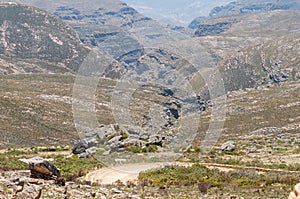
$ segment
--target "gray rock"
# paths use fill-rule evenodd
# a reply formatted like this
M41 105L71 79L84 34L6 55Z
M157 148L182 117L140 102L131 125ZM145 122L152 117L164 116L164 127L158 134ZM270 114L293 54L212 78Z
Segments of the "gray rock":
M87 148L86 144L81 141L80 141L76 143L75 143L73 147L72 152L74 154L80 154L85 153Z
M235 149L235 143L232 141L228 141L224 143L223 143L220 148L222 151L234 151Z
M124 139L123 143L126 147L127 146L133 145L143 147L141 146L146 146L147 143L146 142L139 139L131 138L129 138L125 140Z
M78 157L83 159L88 158L94 155L95 155L98 150L98 148L94 147L87 149L86 152L79 154L78 153Z
M109 144L116 143L120 142L120 141L122 138L122 136L116 136L114 137L108 141Z
M295 144L300 145L300 138L295 138L295 141L294 139Z
M89 139L85 139L84 141L86 144L88 149L89 148L94 147L98 145L98 142L96 138L87 138Z
M102 155L106 156L110 154L112 152L110 151L105 151Z
M149 141L147 145L153 144L154 145L162 146L163 142L163 140L164 140L162 136L158 135L152 135L149 137Z

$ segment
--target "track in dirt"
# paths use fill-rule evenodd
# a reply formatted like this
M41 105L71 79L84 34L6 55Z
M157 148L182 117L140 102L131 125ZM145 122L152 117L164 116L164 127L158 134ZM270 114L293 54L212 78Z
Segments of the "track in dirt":
M117 181L121 181L121 182L125 183L129 181L136 182L138 178L138 174L143 171L151 169L160 168L169 165L185 166L187 167L193 165L192 163L177 162L175 163L156 163L132 164L113 167L105 167L95 171L88 173L85 177L85 181L91 182L92 184L95 183L104 185L105 184L111 184ZM292 171L277 169L269 169L257 167L245 167L233 165L218 164L208 163L202 163L201 165L205 166L212 169L218 169L226 172L238 169L253 170L260 173L264 173L273 171L278 172L299 173L299 171Z

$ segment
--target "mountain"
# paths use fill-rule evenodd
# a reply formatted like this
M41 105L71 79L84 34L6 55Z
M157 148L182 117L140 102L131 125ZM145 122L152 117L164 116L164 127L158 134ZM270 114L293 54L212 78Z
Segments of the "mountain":
M62 73L75 71L79 66L88 50L80 42L75 31L66 23L42 10L35 8L12 3L1 3L0 6L0 58L0 74L19 73L44 72L58 72Z
M256 87L264 84L273 83L277 84L281 82L299 80L299 72L300 65L299 58L299 40L300 36L299 32L300 12L289 10L285 11L279 10L274 11L263 12L245 15L233 15L221 17L204 21L195 33L196 38L189 42L189 45L193 45L204 46L208 54L217 58L212 64L217 65L221 73L225 84L226 90L235 90L252 87ZM203 54L203 48L199 54Z
M131 6L143 14L161 22L175 25L186 26L195 18L199 16L208 16L208 15L212 8L231 2L231 0L206 1L204 0L182 0L178 1L168 0L161 1L157 0L145 0L141 1L135 0L124 0L127 4Z
M227 15L242 14L250 14L259 12L263 12L275 10L300 10L300 2L297 0L245 0L240 0L227 4L229 5L214 8L210 13L210 17L214 18Z
M15 0L15 2L38 7L47 11L59 17L70 24L77 32L82 42L98 49L104 54L110 55L117 60L120 56L124 58L124 54L150 47L157 47L162 44L188 38L192 35L190 32L180 28L163 25L158 22L140 14L135 10L119 0L100 0L83 1L77 0L55 1L48 0L44 1L34 0ZM127 63L137 59L136 55L132 55L129 59L124 61Z
M300 10L300 2L296 0L261 0L263 1L257 0L237 0L239 1L235 1L223 6L218 6L212 9L208 17L203 19L202 17L195 18L190 24L189 27L193 29L197 29L197 28L201 23L203 21L206 19L212 18L216 18L228 15L250 14L275 10Z

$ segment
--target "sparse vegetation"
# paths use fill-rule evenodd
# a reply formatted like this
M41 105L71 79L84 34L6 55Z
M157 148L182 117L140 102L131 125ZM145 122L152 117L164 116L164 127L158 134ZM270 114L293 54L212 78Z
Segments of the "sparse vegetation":
M139 175L139 179L140 183L150 186L161 187L168 187L170 191L174 187L180 187L182 191L188 188L186 187L195 187L203 183L209 183L211 187L210 194L214 193L217 190L223 190L218 193L222 192L233 193L245 196L250 196L255 193L260 194L261 197L265 195L271 197L273 190L280 190L278 197L282 197L286 195L286 191L290 189L295 183L297 183L300 177L300 173L276 172L270 172L259 174L252 170L235 170L226 172L215 169L209 169L198 164L196 164L190 167L172 166L144 172ZM247 193L250 189L252 193Z

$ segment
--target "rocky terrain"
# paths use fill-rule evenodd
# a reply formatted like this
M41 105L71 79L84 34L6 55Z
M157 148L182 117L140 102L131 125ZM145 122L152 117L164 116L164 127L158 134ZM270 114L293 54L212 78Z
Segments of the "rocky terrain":
M1 3L0 6L1 12L0 16L1 32L0 52L1 68L1 74L22 73L35 73L39 72L48 73L72 73L78 68L88 50L88 49L81 44L74 30L66 23L65 23L42 10L26 6L22 6L14 3Z
M287 196L292 186L298 182L299 160L299 114L300 82L299 38L300 16L296 1L279 1L267 4L255 2L249 7L247 2L229 4L244 13L216 14L229 12L226 6L212 11L212 18L202 22L192 38L182 28L163 25L141 14L120 1L65 1L61 2L24 0L19 2L28 4L0 3L0 149L1 184L0 191L3 197L21 198L30 193L34 194L33 198L77 198L81 197L120 198L162 198L166 196L184 198L191 192L190 198L196 198L205 193L208 197L249 198L271 198L268 196ZM111 166L127 164L159 162L174 162L175 160L192 164L184 167L171 166L139 174L138 184L119 182L106 187L81 180L88 172L106 165ZM26 160L38 155L51 160L31 163ZM22 161L29 164L30 174ZM49 162L61 170L53 169ZM39 8L46 9L51 15ZM220 169L212 172L208 169ZM47 146L42 149L37 146ZM211 149L207 154L205 149ZM27 6L34 5L40 8Z
M71 1L71 0L62 2L44 1L42 3L29 0L15 0L15 2L38 7L52 13L71 25L77 32L82 42L98 49L103 53L110 55L117 59L127 54L132 54L129 58L125 59L125 64L126 63L138 58L134 53L136 51L142 52L142 48L157 47L162 44L183 39L190 37L191 33L183 28L178 28L174 26L163 25L156 21L142 15L135 10L119 0L109 1L110 0L100 1L94 0L87 3L80 1Z
M6 172L2 171L0 181L1 185L0 192L0 198L16 198L37 199L41 198L45 199L62 198L68 198L72 199L81 198L98 198L102 199L111 198L131 198L136 199L140 198L137 194L131 193L124 190L119 190L117 185L113 185L105 187L103 186L93 186L75 183L73 182L66 182L64 186L58 185L55 182L55 180L47 180L31 178L30 175L30 171L26 170L22 171L12 171Z

